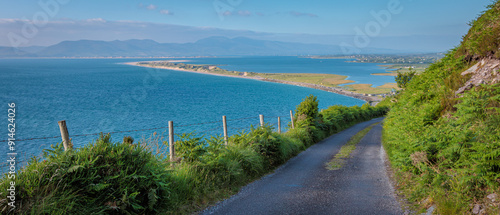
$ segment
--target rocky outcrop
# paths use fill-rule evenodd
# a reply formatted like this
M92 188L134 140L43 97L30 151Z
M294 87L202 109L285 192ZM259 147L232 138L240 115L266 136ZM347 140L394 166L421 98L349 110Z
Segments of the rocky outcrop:
M473 66L460 75L464 76L472 74L470 80L466 82L464 86L459 89L455 94L458 95L463 93L469 90L482 84L493 84L500 83L500 60L496 59L483 59L478 63Z

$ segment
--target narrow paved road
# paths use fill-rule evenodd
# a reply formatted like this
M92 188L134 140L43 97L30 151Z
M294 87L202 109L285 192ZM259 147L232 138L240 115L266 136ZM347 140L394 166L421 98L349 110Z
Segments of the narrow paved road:
M202 214L302 214L403 214L396 199L391 185L387 176L381 151L381 134L382 128L380 124L374 127L361 141L344 167L339 170L330 171L325 168L325 163L329 162L342 146L355 134L374 123L381 122L384 118L378 118L370 121L361 123L332 136L325 140L311 147L294 158L273 173L245 187L236 195L202 212Z

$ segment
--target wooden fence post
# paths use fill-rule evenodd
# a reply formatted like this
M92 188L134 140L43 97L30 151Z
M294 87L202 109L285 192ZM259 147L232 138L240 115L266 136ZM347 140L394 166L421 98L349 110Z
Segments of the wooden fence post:
M291 121L292 129L296 128L294 126L294 124L293 111L291 110L290 109L290 113Z
M225 144L227 147L228 143L228 139L227 126L226 116L222 116L223 120L223 126L224 138Z
M279 116L278 119L278 133L281 134L281 120Z
M174 134L173 121L169 121L168 123L169 131L169 148L170 160L171 162L175 161L175 155L174 138Z
M260 121L260 126L263 127L264 125L264 116L263 115L259 115Z
M70 142L69 135L65 120L61 120L63 121L58 121L59 126L64 148L65 150L66 151L70 149L72 149L72 144Z

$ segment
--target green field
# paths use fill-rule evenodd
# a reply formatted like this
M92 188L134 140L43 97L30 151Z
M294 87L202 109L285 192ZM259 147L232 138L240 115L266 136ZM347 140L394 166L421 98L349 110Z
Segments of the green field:
M391 92L392 89L399 90L396 83L386 83L386 84L376 87L372 87L372 85L370 84L357 84L347 85L344 87L348 88L347 90L358 93L365 94L383 94Z
M395 64L391 65L381 65L381 67L384 67L389 73L375 73L371 75L381 75L396 76L398 72L400 72L405 73L410 71L410 67L411 68L419 74L423 73L430 65L431 64Z
M295 82L315 84L330 87L336 87L341 84L345 84L355 82L350 80L345 80L347 76L336 75L332 74L320 74L298 73L252 73L249 76L259 77L278 80Z

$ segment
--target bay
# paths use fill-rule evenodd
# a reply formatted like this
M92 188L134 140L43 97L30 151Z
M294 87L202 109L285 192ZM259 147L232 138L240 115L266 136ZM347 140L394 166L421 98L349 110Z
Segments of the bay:
M277 117L281 115L283 129L289 121L289 110L294 110L304 97L312 94L318 97L322 109L335 104L350 106L365 104L361 100L313 89L288 85L251 80L131 66L120 64L125 62L155 60L161 59L0 59L0 100L4 115L0 119L0 127L7 128L7 115L8 103L16 102L16 140L46 137L55 138L30 140L15 142L19 160L24 160L33 155L40 155L43 149L61 141L57 121L66 120L71 138L77 148L96 140L97 135L81 136L76 135L126 131L130 132L112 134L113 141L119 141L125 136L131 136L138 140L150 137L155 131L158 135L165 134L168 120L174 121L176 133L190 132L195 131L203 135L214 135L222 133L220 120L223 115L227 115L230 134L234 134L243 129L259 123L258 115L263 114L268 124L277 124ZM247 61L243 58L204 58L188 59L195 63L222 64L234 70L250 70L258 72L297 72L300 68L311 67L310 73L319 73L325 68L322 64L315 69L309 61L298 65L290 65L290 69L282 68L284 62L304 59L295 57L249 57ZM0 142L0 159L7 161L8 146L6 142ZM1 139L7 140L7 129L5 129ZM365 65L371 68L375 65Z

